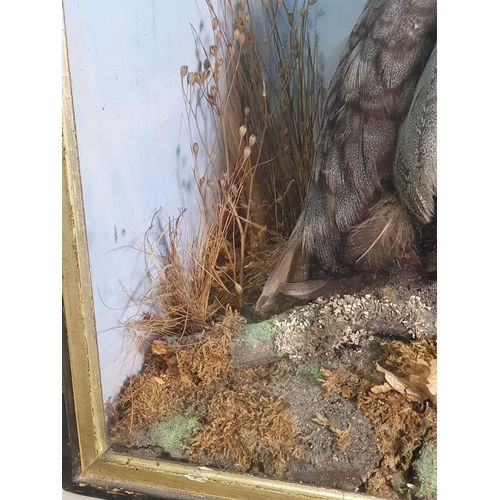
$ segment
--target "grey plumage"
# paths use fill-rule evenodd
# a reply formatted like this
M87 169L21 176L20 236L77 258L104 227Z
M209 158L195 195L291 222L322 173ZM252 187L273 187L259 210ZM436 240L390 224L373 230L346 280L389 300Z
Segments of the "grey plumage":
M358 270L376 269L384 266L400 252L409 250L415 235L415 226L429 221L433 213L433 197L436 191L435 133L436 125L436 0L368 0L350 36L328 90L314 163L301 215L276 267L271 274L257 303L257 311L266 314L286 304L287 283L300 283L308 293L318 287L313 281L328 278L340 278Z
M400 198L410 213L414 216L423 224L430 222L434 214L434 197L437 193L437 46L435 46L415 90L414 97L407 117L401 127L399 133L395 166L395 186Z

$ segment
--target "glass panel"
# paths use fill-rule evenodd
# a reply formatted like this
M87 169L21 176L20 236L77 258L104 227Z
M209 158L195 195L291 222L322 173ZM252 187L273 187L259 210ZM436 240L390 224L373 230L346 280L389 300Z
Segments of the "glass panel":
M111 448L140 456L181 461L294 482L388 496L426 494L434 488L436 427L435 144L435 4L425 1L420 11L394 1L369 1L342 59L342 52L365 4L364 0L219 2L204 0L185 2L81 2L64 0L65 16L103 389ZM340 59L343 73L331 80Z

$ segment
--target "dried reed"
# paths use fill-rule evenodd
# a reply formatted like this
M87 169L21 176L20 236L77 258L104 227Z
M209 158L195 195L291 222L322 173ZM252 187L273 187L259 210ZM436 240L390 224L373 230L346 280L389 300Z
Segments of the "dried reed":
M190 71L187 65L181 66L180 75L188 122L194 125L196 140L192 140L193 166L201 215L199 239L181 244L186 250L181 258L179 234L182 217L168 221L165 231L149 249L158 271L150 290L140 306L148 313L130 322L134 329L146 335L152 333L182 335L205 329L228 305L240 311L244 305L255 301L287 238L294 226L306 191L318 127L322 93L318 78L317 43L310 40L307 24L310 0L299 7L296 0L290 11L282 1L264 2L254 11L250 2L220 1L217 9L211 0L206 0L213 33L213 43L206 48L194 27L193 32L198 52L206 57L198 63L199 71ZM203 126L207 116L214 133L211 137Z

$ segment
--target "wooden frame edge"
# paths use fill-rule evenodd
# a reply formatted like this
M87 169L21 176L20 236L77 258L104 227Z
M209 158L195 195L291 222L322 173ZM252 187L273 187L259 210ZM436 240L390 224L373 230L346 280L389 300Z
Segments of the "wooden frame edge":
M96 332L92 299L92 290L83 205L74 114L64 20L63 14L62 40L63 44L62 75L62 102L63 106L62 127L62 175L62 284L64 317L68 338L68 350L75 414L78 423L77 431L83 470L96 460L106 449L106 445L99 363Z

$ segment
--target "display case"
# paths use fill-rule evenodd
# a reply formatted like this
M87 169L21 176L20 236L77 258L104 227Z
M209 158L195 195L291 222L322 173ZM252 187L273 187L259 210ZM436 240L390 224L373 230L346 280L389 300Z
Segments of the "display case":
M305 196L327 90L345 44L365 4L364 0L287 2L270 0L238 2L199 0L187 2L83 2L64 0L62 28L63 148L63 488L97 498L342 499L375 499L365 484L384 452L377 448L373 425L351 399L362 383L344 382L336 395L330 377L337 347L311 346L302 338L290 350L277 352L262 332L285 319L261 321L253 307L270 271L260 254L289 237ZM392 297L389 284L377 298L359 295L359 301L377 301L372 309L398 311L394 327L383 318L370 323L344 322L338 349L355 350L366 341L395 340L419 350L429 377L436 351L435 304L427 305L436 290L427 287L423 297ZM180 315L172 302L157 304L160 283L184 279L198 283L200 269L216 282L190 290ZM154 407L154 416L140 415L138 391L124 399L153 358L162 366L151 377L155 386L141 404ZM424 391L409 400L397 393L419 419L429 419L426 437L435 423L434 395ZM158 425L169 426L173 417L194 424L174 448L158 437ZM288 376L316 397L313 404L301 399L303 422L293 417L293 402L287 401ZM245 417L260 429L252 439L266 444L252 446L252 457L230 450L250 441L241 433L225 434L231 425L244 427ZM231 416L217 427L214 407L217 393L232 401L231 390L247 396L235 398ZM323 438L331 455L331 467L323 450L315 479L313 458L307 463L307 430L315 436L316 454ZM277 156L294 165L277 185L272 203L265 188L278 170ZM175 376L183 391L176 395L176 410L157 411L166 389L174 394ZM203 385L208 369L197 370L208 356L221 365L213 386ZM301 361L293 370L283 367L259 380L264 366L276 366L288 359ZM235 318L242 323L226 338L217 336L217 326ZM206 251L216 244L233 248L211 257ZM193 320L196 299L205 304L199 323ZM335 310L336 303L319 301L313 311ZM425 431L420 431L410 455L421 451ZM264 428L275 425L280 438L272 443ZM400 491L412 495L421 485L403 484ZM210 240L224 223L234 231ZM163 328L160 310L177 321ZM315 317L321 337L322 325L334 320ZM219 359L219 348L227 339L227 352ZM203 404L186 393L203 393ZM194 345L205 346L203 351L186 351ZM186 366L189 355L198 368ZM179 265L179 274L172 274L173 265ZM224 440L225 452L215 447ZM127 418L132 422L127 439Z

